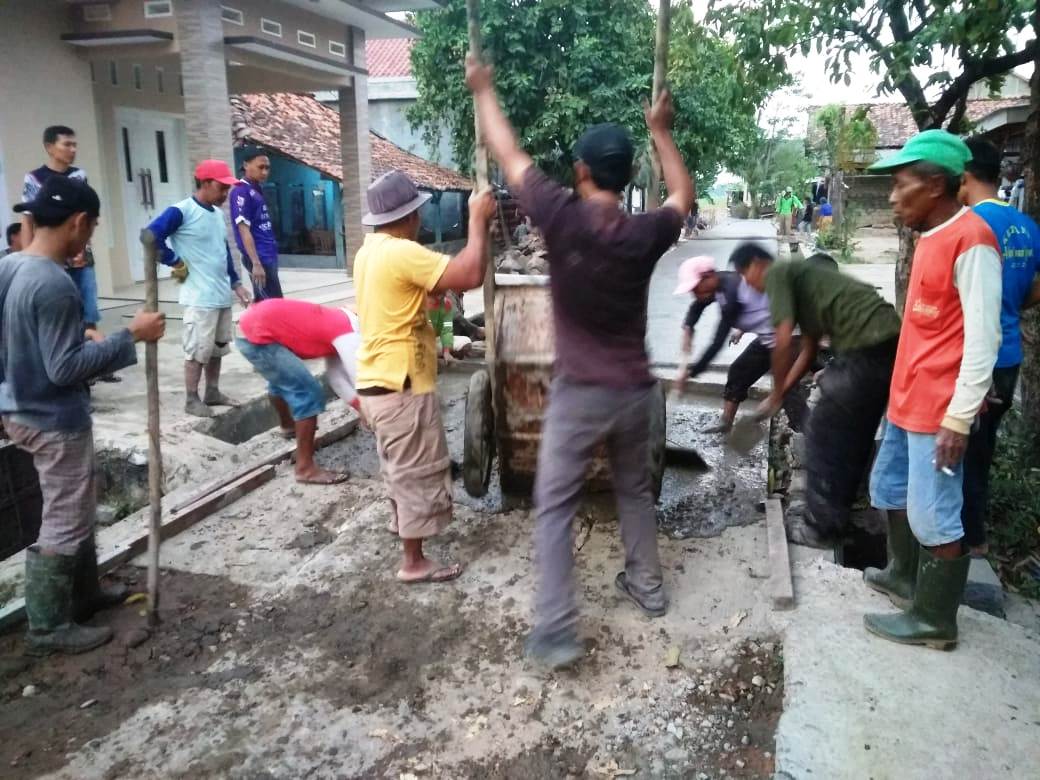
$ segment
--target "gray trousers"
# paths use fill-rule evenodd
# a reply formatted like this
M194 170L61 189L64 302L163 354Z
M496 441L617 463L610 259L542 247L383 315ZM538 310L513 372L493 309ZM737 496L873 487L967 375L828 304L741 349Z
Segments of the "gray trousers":
M38 475L43 501L41 526L36 546L45 550L68 556L75 555L81 543L89 538L93 532L96 520L95 454L91 429L78 432L44 431L17 424L4 417L4 427L9 437L19 448L32 455Z
M577 618L575 591L572 523L578 508L586 475L596 445L605 440L610 461L622 539L626 554L625 570L629 589L648 606L663 606L665 599L656 536L656 517L649 466L648 442L649 412L654 387L620 390L594 385L575 384L557 376L552 383L542 434L534 492L536 514L535 547L539 578L536 602L536 634L544 637L573 631Z

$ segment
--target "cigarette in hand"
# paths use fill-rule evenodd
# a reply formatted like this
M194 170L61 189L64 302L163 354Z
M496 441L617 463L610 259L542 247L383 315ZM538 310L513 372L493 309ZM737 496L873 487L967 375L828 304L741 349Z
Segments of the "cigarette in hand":
M943 466L940 470L946 475L952 477L956 475L952 469L947 466ZM934 458L932 462L934 466L937 462Z

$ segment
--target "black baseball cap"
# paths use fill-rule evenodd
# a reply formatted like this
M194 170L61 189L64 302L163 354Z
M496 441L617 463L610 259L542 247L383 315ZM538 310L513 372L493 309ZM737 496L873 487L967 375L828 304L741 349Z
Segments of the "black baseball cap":
M17 213L25 212L30 213L36 219L48 222L61 222L77 213L84 212L93 218L98 218L100 211L100 201L96 192L85 182L62 175L55 175L48 179L33 200L15 205L13 209Z
M604 123L589 127L579 139L574 148L574 157L588 165L592 173L593 179L599 187L620 192L630 182L634 155L634 148L628 132L619 125L612 123Z

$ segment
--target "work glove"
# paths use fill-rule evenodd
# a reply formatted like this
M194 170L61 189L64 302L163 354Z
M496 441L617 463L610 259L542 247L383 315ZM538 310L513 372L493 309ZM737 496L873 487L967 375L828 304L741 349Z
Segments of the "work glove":
M183 260L178 260L176 264L171 269L171 277L175 279L179 283L183 283L186 279L189 273L188 267Z

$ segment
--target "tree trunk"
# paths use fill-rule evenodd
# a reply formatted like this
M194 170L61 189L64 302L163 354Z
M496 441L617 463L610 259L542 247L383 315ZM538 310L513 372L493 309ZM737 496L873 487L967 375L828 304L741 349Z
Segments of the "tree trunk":
M665 87L667 80L670 15L671 9L669 0L660 0L657 19L652 94L652 100L656 100ZM647 196L647 210L659 208L661 202L660 193L660 185L662 178L662 171L660 159L655 146L651 138L650 147L651 164L650 179Z
M1036 454L1040 446L1040 306L1024 315L1021 323L1024 351L1024 360L1020 370L1023 421L1026 430L1036 444L1033 451L1035 461L1040 461L1040 454ZM1025 210L1040 223L1040 53L1038 53L1031 82L1031 110L1026 124L1023 154L1025 183ZM1040 30L1040 5L1034 15L1034 30Z
M904 309L914 250L916 243L913 231L897 222L899 241L899 251L896 264L895 275L896 310L902 316Z

